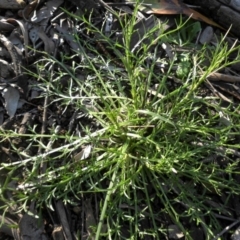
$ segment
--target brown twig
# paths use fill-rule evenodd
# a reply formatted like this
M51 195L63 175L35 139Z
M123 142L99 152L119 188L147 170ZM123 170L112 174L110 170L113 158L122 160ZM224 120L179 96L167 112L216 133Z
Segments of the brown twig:
M0 42L5 46L9 53L12 59L14 71L17 77L18 76L22 74L21 67L21 58L14 46L4 35L0 34Z
M240 78L239 76L235 76L229 75L218 73L213 73L208 76L208 80L215 81L233 82L240 82Z
M240 222L240 219L237 219L236 221L223 229L220 233L215 236L216 237L212 239L215 240L219 239L219 237L223 235L225 233L229 231L229 230Z

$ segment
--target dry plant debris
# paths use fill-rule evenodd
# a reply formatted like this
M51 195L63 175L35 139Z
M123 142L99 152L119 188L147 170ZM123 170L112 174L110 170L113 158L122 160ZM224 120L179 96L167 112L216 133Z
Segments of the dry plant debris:
M51 56L55 59L64 59L64 68L70 70L79 63L87 64L86 57L99 69L105 68L110 71L117 70L122 74L126 71L126 65L122 60L123 50L120 46L124 46L122 24L127 23L134 13L134 1L115 1L111 2L98 0L83 1L43 0L24 1L20 0L5 1L0 0L0 71L0 91L1 95L0 116L0 128L2 132L12 131L17 135L14 139L1 135L0 150L1 162L6 164L22 162L22 173L18 171L13 173L12 178L5 194L9 200L14 199L14 191L24 190L32 187L24 182L25 176L28 172L27 160L35 156L45 158L56 153L66 141L63 137L56 141L55 135L63 136L67 132L76 136L81 136L80 125L88 126L96 131L101 131L94 121L85 114L84 109L94 109L90 102L83 102L83 110L71 109L71 106L65 109L45 91L57 83L52 80L64 69L47 61L45 56ZM81 239L95 239L93 228L97 225L99 211L96 206L100 200L91 198L87 195L81 197L82 203L78 206L63 205L63 199L55 199L50 210L44 209L42 213L36 204L27 202L25 206L8 205L8 216L0 217L4 223L0 229L4 233L16 239L77 239L77 233L81 235ZM216 26L223 28L213 21L180 2L176 1L160 1L160 5L155 1L144 1L137 15L137 19L129 45L131 52L137 55L142 44L150 45L153 39L144 36L160 23L162 27L160 34L176 28L175 18L169 14L184 14L205 22L201 27L201 31L191 32L195 40L194 47L190 49L167 43L163 43L157 57L164 57L170 60L174 59L176 52L195 51L202 45L215 46L220 42L220 31ZM240 95L239 62L218 72L211 73L202 87L202 97L207 93L211 97L221 98L225 102L239 105ZM93 146L87 144L80 149L76 149L70 159L86 168L85 160L90 157ZM185 235L177 225L170 223L169 218L166 213L166 227L169 232L168 237L172 239L180 239ZM176 76L169 76L169 88L173 89L180 85L179 77L185 74L184 69L175 66ZM73 83L68 74L59 75L58 80L58 88L66 92ZM29 145L27 135L31 133L29 129L33 129L38 134L42 136L37 147ZM158 93L159 83L148 87L149 98L163 99L165 96ZM40 176L46 174L49 163L43 161L38 169L39 179L35 179L40 186L42 180ZM88 70L80 67L73 70L79 81L85 81ZM238 41L232 36L225 38L229 49L239 45ZM171 66L160 64L155 70L166 75ZM206 67L211 59L211 53L206 52ZM141 66L140 74L149 74L149 70ZM59 166L64 166L66 159L57 159ZM231 124L225 115L221 117L224 124ZM173 189L174 194L182 194L173 186L165 186ZM44 137L44 134L53 135L48 143ZM133 210L131 206L123 205L130 214ZM2 169L1 178L6 178L9 173L5 173ZM229 150L218 148L222 155ZM19 227L16 231L10 229L13 224ZM91 21L92 27L85 21L79 19L87 19ZM99 57L91 52L90 48L99 53ZM232 154L239 157L239 152L233 150ZM80 45L76 40L76 35L82 40ZM184 208L191 208L187 204L181 203ZM141 215L147 217L148 213L143 211ZM18 134L25 134L25 138L20 138ZM73 93L72 100L76 97L78 93ZM151 62L151 55L145 62ZM37 194L37 190L33 187L32 191ZM15 179L22 179L22 182L15 181ZM150 223L143 223L144 228ZM146 4L153 3L151 8ZM117 11L119 18L114 17ZM162 224L163 220L155 219ZM54 131L48 132L52 126ZM204 230L199 230L201 236ZM71 15L78 15L77 19ZM201 142L192 142L196 145ZM227 212L226 217L231 218ZM69 144L69 148L75 147ZM236 196L237 202L240 196ZM209 201L209 205L215 204ZM216 154L215 159L220 156ZM231 58L235 57L234 52ZM47 87L42 86L47 83ZM22 213L17 215L18 211ZM77 123L82 120L81 124Z

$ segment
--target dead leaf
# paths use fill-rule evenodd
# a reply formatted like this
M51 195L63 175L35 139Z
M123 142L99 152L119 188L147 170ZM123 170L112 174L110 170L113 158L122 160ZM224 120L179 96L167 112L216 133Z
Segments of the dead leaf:
M62 27L61 28L58 24L54 23L53 25L57 31L61 34L62 34L62 36L70 46L72 49L76 51L80 51L79 45L76 43L74 38L73 34L70 34L70 31L66 30Z
M39 217L36 213L36 211L34 208L31 212L30 210L29 213L25 213L21 219L19 225L21 239L29 239L42 240L46 240L48 239L47 236L44 231L44 226L42 222L43 221L40 221Z
M46 6L44 6L40 9L36 11L36 10L34 11L32 16L31 17L31 21L33 24L29 32L29 36L34 46L35 46L36 41L39 39L38 33L39 29L40 26L45 31L46 28L50 19L53 15L53 14L59 7L63 2L63 0L49 0L46 4Z
M11 18L7 19L8 24L9 23L13 23L18 24L21 30L23 37L24 43L25 53L26 59L28 56L28 47L29 43L28 34L26 26L23 22L23 21L18 20Z
M18 103L20 96L19 90L17 88L10 86L6 88L2 91L2 96L3 96L5 100L5 104L4 104L8 114L10 117L10 118L14 117L15 114L18 106Z
M7 22L6 19L1 19L0 22L0 31L3 32L11 32L15 27L15 26Z
M93 146L89 145L87 146L81 151L75 155L74 156L74 160L76 161L83 160L89 157L91 152L92 147Z
M144 0L142 3L144 7L146 9L144 10L146 13L165 14L169 15L174 14L183 14L186 7L186 5L182 3L178 3L180 2L177 0ZM146 8L144 5L144 4L146 4Z
M35 44L39 38L38 33L38 28L34 27L29 31L29 37L34 46L35 46Z
M54 228L54 229L52 233L52 236L54 240L65 240L65 239L62 226L57 226L55 227Z
M10 74L13 73L13 70L8 62L4 60L0 59L0 75L2 78L6 78L9 77Z
M0 228L0 232L3 233L7 234L7 235L12 237L17 240L21 240L20 239L19 229L15 228L15 229L10 227L16 225L17 227L17 222L13 221L12 219L5 216L0 215L0 219L1 223L2 223Z
M184 237L184 235L182 231L181 231L177 225L169 225L168 228L168 237L171 239L179 239Z
M0 34L0 41L8 51L12 59L14 72L15 72L16 76L19 75L21 75L22 72L21 67L21 61L22 63L21 55L10 41L4 35Z
M219 28L223 30L225 30L225 28L224 28L212 20L208 18L200 13L192 9L187 7L184 11L183 14L185 14L196 20L202 21L208 24Z
M210 43L213 37L214 33L213 28L211 26L207 26L203 31L200 36L199 41L202 45L203 44Z
M6 0L1 0L0 3L0 10L1 8L6 9L20 9L24 8L26 4L25 1L21 0L10 0L12 1Z
M34 12L33 16L31 18L31 22L35 23L39 23L43 21L44 19L48 19L53 16L53 14L59 7L63 2L63 0L49 0L48 2L47 0L46 6L43 7L36 12L36 13ZM42 25L41 23L40 25Z
M90 238L93 240L95 239L94 234L95 236L93 229L91 228L96 227L96 221L94 216L93 211L91 204L90 199L87 199L84 203L84 209L86 217L86 228Z
M39 28L38 31L38 35L42 40L44 43L44 51L50 54L53 54L55 49L55 45L53 41L49 38L48 37L45 33L42 28Z
M174 14L183 14L189 16L194 19L197 20L202 21L210 25L217 27L221 29L225 29L224 28L212 20L208 18L200 13L190 8L185 4L181 2L178 0L145 0L141 3L143 4L140 9L149 14L151 13L158 14L165 14L169 15ZM133 1L131 0L131 2L135 2Z
M10 40L12 44L16 47L22 52L24 51L24 46L22 42L21 37L17 30L15 29L10 35L8 39L9 39L9 42Z
M4 108L2 107L0 107L0 127L3 123L4 119Z
M62 227L66 237L65 239L71 240L73 239L72 236L70 227L68 218L67 217L66 211L63 203L61 200L57 200L59 201L56 201L56 210L59 216L61 224Z
M31 2L26 6L25 7L23 10L18 12L18 14L19 16L25 18L23 19L28 19L29 15L35 10L39 3L39 0L35 0Z

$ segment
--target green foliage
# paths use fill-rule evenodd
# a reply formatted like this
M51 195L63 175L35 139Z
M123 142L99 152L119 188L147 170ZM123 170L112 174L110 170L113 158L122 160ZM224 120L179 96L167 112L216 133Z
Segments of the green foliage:
M52 199L63 199L64 202L72 204L82 196L93 194L96 198L98 207L97 226L91 227L96 239L100 239L102 235L109 239L121 239L124 228L128 230L128 239L139 239L151 236L155 239L163 239L167 234L168 223L158 219L164 216L179 227L187 239L192 239L189 230L184 223L185 219L204 228L205 239L211 239L222 229L215 214L224 214L227 210L224 203L214 208L209 205L206 200L212 201L211 194L221 195L226 193L231 195L240 193L239 185L231 176L239 173L237 164L239 159L232 158L232 149L238 149L240 145L236 144L236 129L239 130L238 117L239 106L232 111L231 106L222 108L214 97L199 97L199 89L209 74L229 64L227 57L239 48L228 49L223 40L211 53L212 59L209 66L203 65L208 47L204 46L199 52L177 53L173 60L163 59L159 62L169 63L166 73L155 72L158 63L156 41L151 42L151 46L142 45L137 58L131 51L130 42L136 20L137 7L132 18L124 28L124 44L120 51L107 37L103 36L125 66L124 71L111 65L111 61L99 56L98 52L76 35L79 51L77 55L82 55L82 62L69 68L65 65L66 55L60 61L52 57L38 61L39 74L34 76L42 81L41 89L52 98L51 104L57 103L68 111L74 109L85 114L88 124L80 123L82 137L67 133L63 136L57 134L51 129L51 134L42 136L37 133L35 128L31 129L32 134L24 135L2 131L1 135L10 140L16 137L28 137L32 145L41 145L45 152L37 156L29 156L12 164L2 163L1 170L8 169L14 171L28 165L23 185L30 184L23 190L16 191L17 201L23 204L26 200L36 200L40 206L45 204L52 209ZM199 29L199 23L193 23L189 21L178 25L176 29L157 37L159 42L191 47L192 41ZM75 156L87 146L92 146L92 152L88 157L81 160ZM207 159L216 155L228 160L224 168L215 162ZM46 64L58 66L61 70L53 75L47 76ZM48 164L47 172L37 177L37 170L43 160ZM62 90L58 80L67 75L70 79L68 88ZM95 32L99 31L89 21L70 15L76 19L85 23L90 31ZM174 75L181 79L175 88L169 87L169 79ZM56 147L50 150L42 139L61 143ZM146 38L152 37L161 30L159 25L146 34ZM83 81L79 80L75 72L78 68L86 73ZM231 124L227 125L220 122L221 113L229 118ZM151 63L146 63L150 47L154 48ZM152 223L148 228L141 227L141 222L147 219ZM2 186L2 191L7 190L7 180ZM65 161L64 166L58 163L60 159ZM7 205L7 200L2 196L2 201ZM157 82L155 94L152 89ZM103 225L108 229L102 232ZM50 83L48 76L52 78Z
M178 78L183 79L183 78L187 78L188 74L191 72L192 62L191 64L190 54L188 53L183 53L179 55L179 61L176 72Z

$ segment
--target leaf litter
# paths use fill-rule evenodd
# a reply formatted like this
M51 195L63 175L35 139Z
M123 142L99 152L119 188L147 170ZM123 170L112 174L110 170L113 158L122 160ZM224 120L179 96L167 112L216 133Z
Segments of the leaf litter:
M84 61L84 55L79 56L79 52L83 51L73 35L77 34L110 61L112 65L108 69L119 69L120 73L124 71L124 66L118 62L119 50L115 49L108 50L105 39L110 36L111 40L123 45L122 33L119 27L119 22L113 17L112 10L123 13L122 18L133 13L132 1L125 1L132 4L119 3L115 6L101 1L73 1L54 0L38 1L28 1L18 0L8 1L0 0L1 60L1 76L0 80L1 102L1 129L27 134L30 128L35 128L40 135L49 131L50 126L54 128L54 134L63 135L68 132L81 137L80 125L85 125L97 130L94 120L89 117L84 109L95 109L91 102L83 103L82 110L72 109L65 109L52 99L50 104L48 96L44 96L45 90L42 85L46 79L51 78L55 75L54 68L49 63L43 61L44 55L43 51L59 59L62 55L75 56L78 51L77 59ZM27 236L34 239L49 239L51 235L55 239L56 229L60 229L60 234L63 239L76 239L77 232L85 223L85 227L81 234L88 232L88 237L94 239L93 229L97 221L98 209L92 205L88 194L80 197L84 204L78 203L82 214L74 212L68 204L64 205L62 200L56 199L55 203L51 206L53 211L44 210L45 216L44 223L39 224L40 212L36 206L28 203L17 221L4 217L5 224L0 229L4 233L16 239L23 238ZM192 37L196 40L195 45L206 44L214 46L218 40L218 30L213 28L213 26L223 28L213 21L178 1L157 1L149 0L143 2L143 12L139 11L138 18L130 44L131 52L136 53L142 43L149 44L151 40L147 38L144 39L144 35L159 23L163 24L162 31L171 30L175 26L175 19L168 14L185 14L195 19L200 20L211 26L198 28ZM229 68L224 72L211 74L208 78L209 82L205 90L211 96L216 96L224 101L239 104L240 96L240 91L237 85L240 80L237 69ZM25 141L20 141L16 138L14 142L19 151L11 151L11 142L3 139L0 151L3 163L15 162L26 159L31 156L45 154L42 147L33 147ZM74 14L90 16L97 16L95 22L100 34L89 33L84 22L76 22L65 13L61 7ZM91 154L93 146L87 145L81 150L73 148L73 160L83 165L83 169L87 168L88 159ZM171 224L167 221L161 221L170 232L168 238L179 239L185 235L175 224ZM175 45L166 42L162 46L162 50L168 59L173 60L177 51L184 51L184 46L177 50ZM65 89L74 84L70 78L58 75L59 88ZM46 166L41 166L39 173L39 179L32 179L33 185L29 185L30 189L36 182L40 185L45 177ZM185 56L182 52L180 62L183 75L188 71L188 66L184 64ZM40 74L34 65L41 62L50 75L44 73ZM52 139L47 148L49 150L64 143L64 139L59 143ZM70 57L64 66L69 70L75 63L75 58ZM150 86L148 92L152 95L163 98L155 91L159 86ZM221 124L231 125L228 116L221 115ZM19 227L20 232L10 230L7 224L14 224ZM180 83L174 76L170 87L174 88ZM84 69L76 69L76 75L85 77ZM23 166L22 180L26 179L27 167ZM99 23L104 23L105 13L108 13L104 31ZM90 52L87 57L97 62L96 56ZM227 37L230 46L236 44L233 38ZM35 75L27 75L25 69L30 69ZM168 66L162 66L158 68L165 73ZM55 173L49 173L48 178L54 179ZM84 51L88 52L87 45L83 45ZM99 204L100 199L95 199L95 205ZM65 164L58 159L60 166ZM71 98L77 97L77 91ZM29 232L29 226L32 226L33 230ZM191 208L183 203L184 208ZM143 227L150 227L146 222ZM40 144L45 145L44 138ZM129 207L128 213L134 210ZM175 193L180 195L176 187ZM119 33L112 36L111 32ZM148 216L145 210L143 216ZM37 193L33 187L32 192ZM101 63L96 62L101 68ZM144 15L151 13L156 15ZM166 214L165 219L170 218ZM19 105L22 100L23 105ZM18 206L20 210L23 206Z

